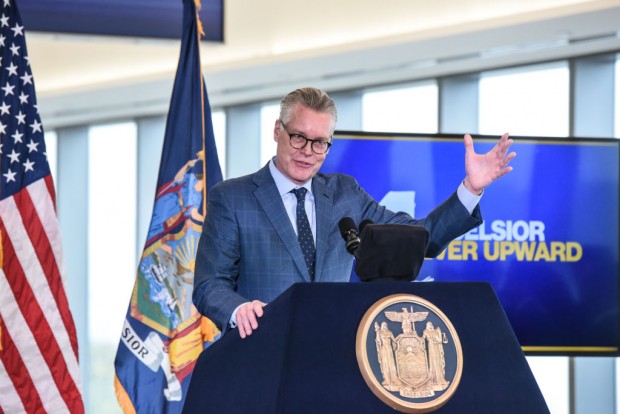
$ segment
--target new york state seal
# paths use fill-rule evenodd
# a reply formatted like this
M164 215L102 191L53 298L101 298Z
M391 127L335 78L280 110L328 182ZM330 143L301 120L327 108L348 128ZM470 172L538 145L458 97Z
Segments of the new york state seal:
M462 349L457 333L449 319L435 305L420 297L408 294L396 294L380 299L367 310L358 327L356 343L356 357L364 380L375 395L392 408L405 413L424 413L436 410L445 404L454 394L460 381L463 365Z

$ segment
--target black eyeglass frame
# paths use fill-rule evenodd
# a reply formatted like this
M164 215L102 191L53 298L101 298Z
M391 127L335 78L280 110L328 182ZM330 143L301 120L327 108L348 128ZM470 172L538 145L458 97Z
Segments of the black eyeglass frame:
M318 155L322 155L327 153L332 145L332 142L321 139L312 139L308 138L301 134L289 132L284 122L280 119L280 123L284 131L288 134L289 138L289 143L293 148L302 150L301 149L305 148L309 141L311 144L311 148L312 152ZM323 152L318 152L315 148L315 144L324 144L327 146ZM296 147L293 143L293 138L298 139L303 139L304 141L303 145Z

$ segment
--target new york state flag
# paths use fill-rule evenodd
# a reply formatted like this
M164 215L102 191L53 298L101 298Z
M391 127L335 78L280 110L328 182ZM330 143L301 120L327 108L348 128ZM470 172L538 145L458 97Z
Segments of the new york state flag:
M209 320L202 317L192 305L192 296L195 256L205 214L207 193L210 187L223 179L215 146L209 103L200 64L199 46L200 26L197 14L195 0L184 0L183 36L179 61L167 121L154 206L146 243L138 267L136 280L122 331L115 362L115 388L118 400L125 413L180 413L195 362L204 348L217 339L219 332Z

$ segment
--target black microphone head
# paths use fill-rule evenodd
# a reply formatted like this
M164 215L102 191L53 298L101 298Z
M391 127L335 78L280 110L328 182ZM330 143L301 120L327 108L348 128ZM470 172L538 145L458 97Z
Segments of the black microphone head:
M357 257L356 252L360 244L360 241L356 225L352 218L348 217L345 217L340 220L338 224L341 235L345 242L345 247L348 252L356 257Z
M338 223L338 225L341 235L345 241L348 241L348 236L349 232L353 230L353 231L357 232L357 228L354 221L351 217L343 217Z

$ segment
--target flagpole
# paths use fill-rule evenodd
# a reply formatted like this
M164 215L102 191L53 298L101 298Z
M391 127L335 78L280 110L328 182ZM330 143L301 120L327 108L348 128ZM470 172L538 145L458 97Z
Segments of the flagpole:
M206 162L207 158L206 149L206 143L205 141L206 137L205 126L204 95L205 86L204 85L204 78L202 72L202 68L200 48L200 40L202 35L204 34L198 11L200 10L201 5L200 0L194 0L196 7L196 11L197 37L197 43L200 78L201 109L202 127L202 142L203 162L202 166L203 172L202 176L203 188L203 205L202 212L203 220L206 215L207 205L207 179Z
M204 33L198 12L201 6L200 0L194 0L196 8L197 40L198 57L200 80L201 109L202 131L202 144L203 162L202 166L203 172L202 176L203 190L202 215L203 223L207 213L207 164L206 133L205 128L206 124L205 113L205 100L204 91L205 93L204 78L202 72L202 68L200 48L200 38ZM215 327L211 321L203 316L200 317L201 330L201 334L203 338L203 342L211 342L215 339L212 334L215 328Z

